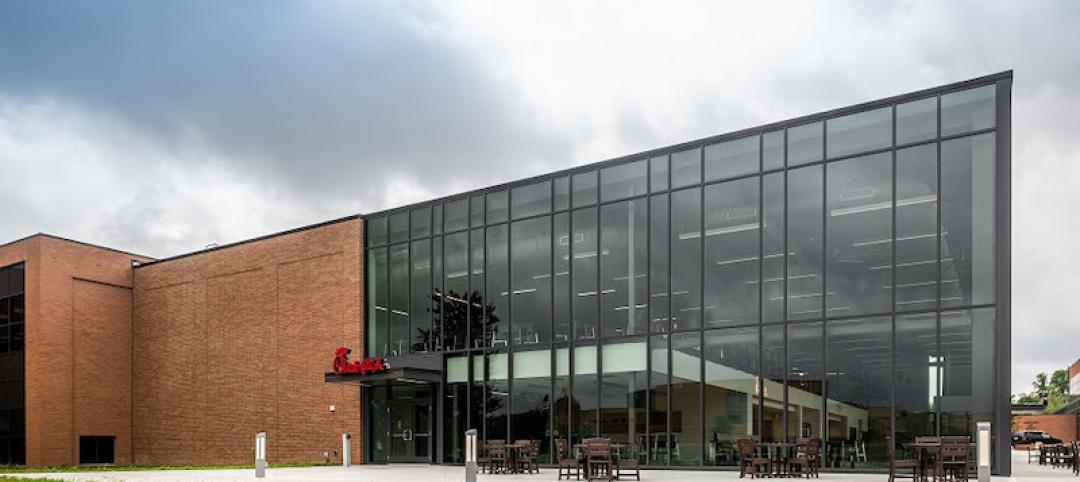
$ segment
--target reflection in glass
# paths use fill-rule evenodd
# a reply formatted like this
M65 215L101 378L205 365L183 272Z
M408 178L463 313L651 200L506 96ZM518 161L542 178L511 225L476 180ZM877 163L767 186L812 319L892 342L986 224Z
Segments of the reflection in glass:
M554 402L553 413L554 420L552 429L554 438L560 438L569 439L571 433L570 426L570 408L572 400L570 390L570 348L555 348L555 376L553 382L553 398Z
M669 382L668 343L668 335L656 335L650 337L650 398L649 435L648 448L650 465L668 465L669 454L668 433Z
M443 210L441 204L436 204L432 206L432 233L436 235L442 234L443 222Z
M867 461L854 460L855 467L883 466L888 460L884 438L889 435L891 423L891 322L889 317L871 318L831 321L826 324L826 340L829 426L827 443L830 453L844 454L851 448L866 455ZM836 462L849 463L854 461L841 459Z
M486 339L474 335L475 346L506 346L509 338L510 306L510 296L508 242L508 227L503 224L489 227L486 234L487 256L487 294L483 301L490 306L487 322Z
M540 463L550 463L552 453L548 437L550 421L552 394L551 371L551 350L542 350L518 351L513 354L513 378L511 404L511 440L540 440Z
M570 179L567 175L553 180L553 209L557 211L568 209L570 204Z
M486 346L486 342L490 340L492 346L498 345L505 346L507 338L496 331L487 331L494 326L499 326L502 331L508 330L508 319L504 316L500 324L492 319L491 306L484 296L485 290L485 235L483 229L475 229L470 232L470 297L468 305L469 310L471 346L475 348ZM495 265L501 267L505 280L505 272L508 261L504 255L501 259L495 260ZM493 275L496 279L499 275Z
M796 166L821 160L823 153L823 126L821 122L792 127L787 130L787 158L788 166Z
M892 143L892 111L891 106L874 110L860 112L837 118L829 119L826 124L827 138L827 157L831 158L890 147Z
M389 263L389 308L390 316L389 333L390 337L388 355L403 355L409 353L410 346L409 319L409 250L407 244L390 246Z
M596 171L590 171L573 175L572 180L572 203L574 208L596 204L598 196L598 180Z
M706 182L754 173L759 170L759 138L757 135L705 146L704 151L704 170Z
M662 156L654 157L649 160L650 168L650 192L657 192L667 190L669 184L668 179L669 175L668 160L668 156Z
M896 145L900 145L932 139L937 136L937 97L933 97L896 105Z
M614 343L607 343L602 346L601 357L602 374L600 396L600 420L602 436L610 438L614 443L627 444L629 452L623 452L625 456L638 458L642 463L645 443L646 423L646 400L648 391L646 366L647 356L646 343L644 337Z
M514 219L519 219L536 215L547 213L551 211L551 181L542 181L530 185L512 188L511 197L511 214Z
M459 231L468 228L468 199L460 199L458 200L449 202L445 204L445 217L444 221L445 225L445 231L450 232Z
M788 171L788 206L787 237L788 241L787 272L787 307L789 319L820 318L822 310L822 222L822 166L812 166Z
M699 332L673 334L671 340L672 371L671 384L671 433L670 448L672 465L701 465L701 425L699 421L700 414L701 378L701 336Z
M432 305L430 243L427 239L412 242L412 251L410 259L411 271L410 287L411 291L410 306L412 338L412 351L417 353L434 349L431 325L431 306Z
M573 402L571 406L574 428L572 432L572 443L580 443L584 438L597 437L599 433L597 423L598 394L597 349L596 345L579 345L574 348L573 357Z
M991 128L995 127L995 96L996 86L989 85L941 96L941 136L947 136Z
M785 232L784 179L784 172L766 174L763 178L763 217L762 248L763 252L762 267L762 320L767 323L784 320L784 256Z
M995 399L993 387L995 371L995 311L992 307L941 313L941 374L942 378L941 393L941 435L970 435L975 433L975 423L981 421L992 421Z
M507 428L510 411L510 398L508 378L508 355L504 353L494 353L487 356L487 371L485 401L486 440L504 440L508 438Z
M991 133L946 141L941 144L941 274L942 280L941 305L945 307L992 303L994 298L995 254L994 236L995 210L995 135Z
M895 372L895 396L896 440L901 443L913 441L915 437L936 434L935 414L938 397L940 374L940 360L937 347L937 313L920 313L897 316L895 330L896 337Z
M788 440L803 438L822 437L821 422L825 376L825 365L822 336L822 323L818 322L788 324L787 333L787 390L789 409L789 417L795 414L798 418L794 421L789 421Z
M647 208L644 198L608 204L601 207L600 256L600 291L602 336L606 337L645 333L647 329L648 306L647 301L648 270L647 253Z
M761 413L762 424L761 431L761 439L765 441L783 442L785 437L784 400L784 381L786 362L785 358L784 325L767 325L762 328ZM788 423L794 421L790 418Z
M784 167L785 146L784 131L780 130L763 134L762 170L767 170L776 169Z
M467 377L464 382L449 382L445 385L443 421L445 425L443 431L444 463L464 463L464 439L462 435L467 429L466 424L468 396L467 391ZM462 365L467 365L467 356L457 358L466 362ZM376 416L374 412L378 408L372 407L372 417ZM447 359L448 369L451 362L455 359Z
M670 304L669 289L669 269L668 194L662 194L650 197L649 252L649 306L650 332L665 332L669 330Z
M600 169L600 201L604 202L638 196L646 194L647 188L647 166L645 160L628 163Z
M701 188L691 188L671 193L671 260L672 330L679 330L701 327L701 255Z
M365 337L367 341L367 356L385 356L388 342L386 330L389 317L388 308L387 277L387 248L369 250L365 265L368 278L367 287L367 295L370 300L368 304L368 321L365 332Z
M512 307L513 343L517 345L525 345L551 342L552 321L550 308L552 303L551 286L551 219L547 216L523 221L514 222L511 228L512 278Z
M756 436L754 418L759 367L758 329L754 327L711 330L705 331L704 346L705 359L704 414L706 451L705 465L736 465L738 461L737 439Z
M569 214L564 212L553 216L554 261L553 286L554 311L553 315L554 341L569 341L572 332L571 319L570 254Z
M671 185L672 189L700 183L701 181L701 152L700 148L695 148L674 153L670 155Z
M496 192L487 194L486 199L487 223L499 223L507 221L508 217L508 194L506 190Z
M937 262L937 212L938 208L937 169L937 144L928 144L896 151L896 197L898 201L896 207L896 287L896 310L909 311L935 308L937 304L938 267ZM905 203L898 200L910 200Z
M430 207L414 209L411 213L411 237L413 238L428 237L431 233L431 211Z
M890 153L881 153L830 163L828 167L827 259L828 291L826 306L829 317L889 311L891 301L892 233L892 162ZM908 205L928 202L929 198L897 199L898 204Z
M705 186L705 304L704 309L706 327L741 325L758 322L759 224L759 177L753 177Z
M470 222L469 220L470 227L481 227L484 223L484 219L485 205L483 195L474 195L469 200L469 214Z

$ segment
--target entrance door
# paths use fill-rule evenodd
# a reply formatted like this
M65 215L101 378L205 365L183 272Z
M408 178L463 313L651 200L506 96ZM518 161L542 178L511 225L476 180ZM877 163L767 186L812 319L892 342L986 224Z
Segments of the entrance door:
M390 405L390 432L391 448L389 461L393 463L410 462L417 462L428 463L432 462L433 445L432 426L432 408L430 396L430 391L425 390L424 396L394 400Z

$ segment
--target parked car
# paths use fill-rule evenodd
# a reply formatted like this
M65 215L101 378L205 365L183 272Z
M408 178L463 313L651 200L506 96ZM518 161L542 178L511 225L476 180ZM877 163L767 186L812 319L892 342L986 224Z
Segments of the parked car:
M1060 439L1051 436L1045 432L1041 431L1032 431L1027 431L1015 432L1012 436L1012 445L1025 445L1040 442L1044 444L1052 444L1061 443Z

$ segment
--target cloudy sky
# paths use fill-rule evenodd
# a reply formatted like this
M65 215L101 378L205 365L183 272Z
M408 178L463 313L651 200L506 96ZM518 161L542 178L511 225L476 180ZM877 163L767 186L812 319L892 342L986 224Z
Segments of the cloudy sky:
M1074 206L1080 204L1080 2L789 2L784 4L677 1L652 3L557 1L368 2L304 1L73 2L12 0L0 4L0 242L41 231L161 257L356 213L366 212L786 118L1010 69L1016 71L1013 98L1014 390L1026 390L1034 372L1063 367L1080 356L1080 327L1073 302L1080 287L1074 255L1080 233Z

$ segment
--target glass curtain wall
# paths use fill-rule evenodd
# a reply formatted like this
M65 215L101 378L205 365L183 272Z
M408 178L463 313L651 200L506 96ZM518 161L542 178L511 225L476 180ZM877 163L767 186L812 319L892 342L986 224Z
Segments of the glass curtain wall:
M0 465L20 465L26 463L25 446L25 351L25 264L19 264L0 268Z
M548 455L554 439L603 435L629 445L644 464L656 466L734 465L736 440L745 437L774 441L822 438L830 467L874 468L886 464L886 436L902 443L920 435L971 433L975 422L993 417L996 326L996 238L998 137L996 87L987 85L916 95L834 115L822 115L591 166L377 215L366 219L366 347L368 355L403 355L434 350L447 353L443 412L461 426L445 424L450 432L476 426L486 438L539 439ZM445 461L460 460L460 445L445 435Z

